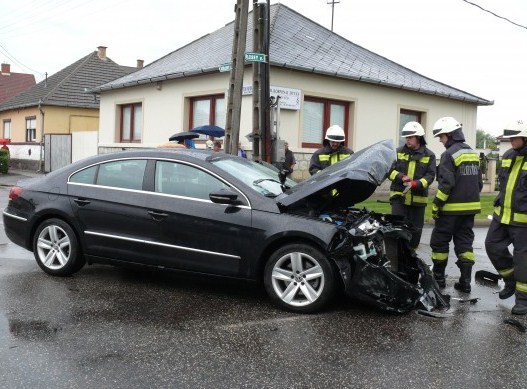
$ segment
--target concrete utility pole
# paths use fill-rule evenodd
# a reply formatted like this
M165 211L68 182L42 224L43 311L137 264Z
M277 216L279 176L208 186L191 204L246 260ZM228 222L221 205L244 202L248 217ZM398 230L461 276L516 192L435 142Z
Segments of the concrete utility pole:
M340 3L340 1L332 0L327 0L327 4L331 4L332 8L332 12L331 27L331 31L333 31L333 27L334 13L334 5Z
M246 44L249 0L238 0L235 8L236 18L235 16L234 33L229 86L225 135L225 153L236 155L238 151L239 136L240 130L241 104L244 69L244 59Z
M267 61L253 63L253 160L261 159L267 162L271 163L271 140L270 117L270 109L269 104L270 100L269 67L269 33L270 5L269 0L253 0L253 51L257 53L263 53Z

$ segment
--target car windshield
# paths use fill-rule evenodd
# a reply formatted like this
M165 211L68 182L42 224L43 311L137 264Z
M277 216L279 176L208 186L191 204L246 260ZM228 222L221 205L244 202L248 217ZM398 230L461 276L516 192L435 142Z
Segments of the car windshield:
M211 161L214 165L233 176L237 178L256 191L268 197L275 197L283 192L280 183L278 169L269 164L263 164L244 159L219 159ZM288 188L295 186L296 182L290 179L286 179L285 186Z

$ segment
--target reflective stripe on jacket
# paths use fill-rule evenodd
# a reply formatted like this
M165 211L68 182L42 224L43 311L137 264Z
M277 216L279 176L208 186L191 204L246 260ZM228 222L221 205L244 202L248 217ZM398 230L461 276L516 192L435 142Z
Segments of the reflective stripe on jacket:
M525 147L519 151L511 149L504 154L498 174L500 191L494 203L495 206L493 218L503 224L514 225L514 226L527 227L527 147Z
M388 177L392 182L390 188L390 199L393 199L404 196L404 205L421 206L426 206L428 197L428 188L435 178L436 168L436 158L434 153L423 145L417 150L412 150L405 145L397 149L397 159L392 166ZM418 187L403 194L405 187L401 178L405 175L418 182Z
M441 156L437 177L438 183L438 190L433 202L439 207L442 213L449 214L469 215L481 212L480 193L483 185L481 173L479 165L479 155L467 145L462 142L453 142Z
M313 154L311 158L309 167L309 171L311 175L349 157L353 154L352 150L344 146L340 146L338 149L333 149L328 145L318 150Z

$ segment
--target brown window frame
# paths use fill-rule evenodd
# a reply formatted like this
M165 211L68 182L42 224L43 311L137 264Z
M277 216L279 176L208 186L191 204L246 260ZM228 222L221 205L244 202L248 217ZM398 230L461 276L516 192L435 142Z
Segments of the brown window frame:
M5 119L3 120L2 133L2 138L7 139L11 139L12 133L12 123L11 119ZM5 130L6 128L6 124L9 123L9 136L6 136Z
M141 143L142 139L142 130L139 139L134 139L135 113L137 107L142 107L142 103L132 103L128 104L123 104L119 105L120 109L120 130L119 139L120 143ZM124 109L127 107L131 107L130 128L130 139L124 139L123 137ZM142 112L143 115L143 109Z
M30 143L28 142L34 143L37 141L36 134L36 126L37 128L36 116L25 117L25 136L26 142ZM28 128L28 121L30 120L34 120L35 122L35 127L33 128ZM28 136L30 135L29 131L31 131L31 135L35 135L33 137Z
M402 129L406 123L403 124L401 120L401 115L405 114L408 115L415 116L416 118L415 122L416 121L422 125L423 113L423 112L407 109L400 109L399 112L399 125L400 127L398 131L398 142L395 143L399 145L400 146L405 144L405 140L401 136ZM415 120L410 120L413 121Z
M216 119L216 100L221 99L225 100L225 94L213 94L211 95L206 95L191 97L190 99L189 122L189 128L194 128L195 126L193 122L194 105L194 101L209 100L209 125L215 125Z
M305 148L319 148L323 146L323 143L326 129L331 126L330 111L332 104L344 106L345 110L344 115L344 130L346 138L346 145L348 140L349 116L350 103L346 101L329 99L321 98L317 97L305 96L304 101L316 102L324 104L322 138L320 143L314 143L302 142L301 146Z

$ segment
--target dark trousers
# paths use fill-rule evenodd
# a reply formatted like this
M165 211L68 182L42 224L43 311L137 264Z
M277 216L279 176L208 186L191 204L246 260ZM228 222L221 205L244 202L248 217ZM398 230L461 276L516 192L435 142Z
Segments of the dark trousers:
M412 237L410 242L411 248L417 248L420 242L421 238L424 221L425 207L413 206L405 205L402 199L397 199L391 201L392 214L406 217L406 218L412 225Z
M448 215L442 214L435 222L435 226L431 234L430 245L433 253L449 253L449 243L453 238L454 246L454 250L457 257L462 261L473 261L473 248L474 234L473 230L474 222L474 215Z
M485 242L486 251L489 258L496 269L504 278L513 278L517 281L523 283L527 283L527 228L502 224L493 219L489 227ZM513 246L513 253L511 254L508 247L511 243Z

